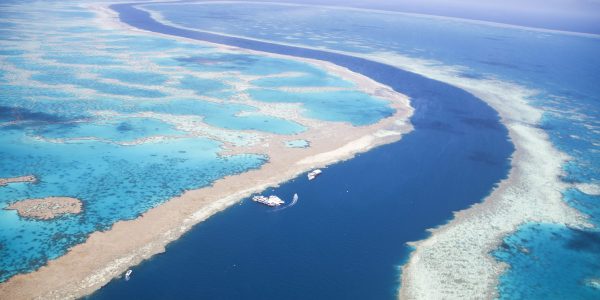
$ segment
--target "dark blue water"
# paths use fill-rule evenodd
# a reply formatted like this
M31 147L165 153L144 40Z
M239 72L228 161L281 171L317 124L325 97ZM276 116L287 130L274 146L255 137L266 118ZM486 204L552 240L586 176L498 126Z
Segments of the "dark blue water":
M149 298L270 299L393 299L398 287L398 268L411 252L406 242L426 238L426 229L446 222L455 210L463 209L483 199L500 180L506 177L513 148L496 112L477 98L455 87L383 64L344 55L172 28L153 21L147 14L128 4L112 5L119 14L122 21L142 29L257 50L327 60L368 76L411 97L415 112L411 120L416 128L399 142L383 146L350 160L328 167L319 179L310 183L303 177L284 184L271 192L289 201L294 192L301 197L296 205L287 209L275 211L246 200L198 225L180 239L167 247L167 251L136 267L131 280L116 279L90 297L108 299L119 297Z

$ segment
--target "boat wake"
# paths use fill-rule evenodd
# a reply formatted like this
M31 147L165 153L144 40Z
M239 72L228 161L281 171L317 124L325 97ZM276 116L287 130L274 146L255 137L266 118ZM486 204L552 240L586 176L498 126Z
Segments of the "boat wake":
M293 206L297 203L299 198L297 193L295 193L292 200L289 204L282 207L277 208L273 210L271 210L271 212L275 212L283 210L289 208Z

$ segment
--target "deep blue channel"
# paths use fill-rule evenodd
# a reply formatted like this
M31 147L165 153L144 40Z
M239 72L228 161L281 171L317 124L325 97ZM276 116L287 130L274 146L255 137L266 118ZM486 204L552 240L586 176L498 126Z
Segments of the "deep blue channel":
M508 174L513 147L497 113L481 100L458 88L387 65L359 58L328 52L274 44L169 27L155 21L145 12L137 9L134 4L118 4L111 7L120 14L121 21L141 29L250 49L329 61L369 77L411 97L415 112L411 120L416 128L399 142L379 147L348 161L337 163L325 169L322 176L310 182L303 176L270 191L289 201L295 192L300 196L297 205L281 210L271 209L246 200L196 226L180 239L168 245L166 253L158 255L134 268L131 280L116 279L90 297L96 299L109 299L131 297L135 299L240 299L394 299L399 285L399 266L406 260L410 252L407 242L426 238L426 229L448 222L454 211L466 208L487 196L495 185Z

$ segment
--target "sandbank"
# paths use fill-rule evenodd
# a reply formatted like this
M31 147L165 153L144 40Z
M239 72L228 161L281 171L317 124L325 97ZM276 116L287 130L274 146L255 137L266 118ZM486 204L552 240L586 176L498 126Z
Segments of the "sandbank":
M9 210L16 210L21 217L43 220L48 220L67 214L79 214L82 210L82 203L79 199L68 197L45 197L47 198L31 199L27 199L15 202L5 208Z
M0 178L0 186L4 186L11 183L15 183L26 182L33 183L37 181L37 179L35 176L31 175L28 175L24 176L15 177L5 178Z

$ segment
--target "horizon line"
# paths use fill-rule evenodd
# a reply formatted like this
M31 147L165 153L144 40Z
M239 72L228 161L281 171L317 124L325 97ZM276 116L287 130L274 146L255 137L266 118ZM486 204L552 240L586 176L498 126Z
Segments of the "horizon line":
M432 14L377 9L338 5L305 4L301 3L285 3L269 1L217 0L210 0L206 1L200 0L188 0L160 1L155 1L141 2L133 5L148 5L165 3L177 5L192 4L198 4L202 5L235 3L258 4L303 7L309 7L366 12L385 14L392 14L435 19L446 20L496 27L518 29L538 32L559 34L591 38L600 39L600 33L592 33L573 31L535 27L483 20L466 18L447 16Z

